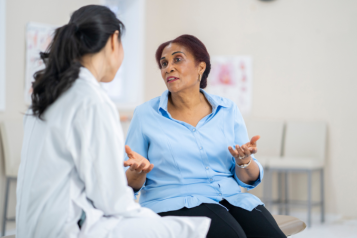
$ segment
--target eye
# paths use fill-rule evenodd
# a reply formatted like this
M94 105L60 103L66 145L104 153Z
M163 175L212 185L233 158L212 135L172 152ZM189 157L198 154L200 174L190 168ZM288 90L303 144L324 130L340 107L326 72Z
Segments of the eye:
M173 60L176 62L182 61L181 60L181 58L177 57Z
M168 62L165 61L161 62L161 66L164 67L168 66L167 65L167 63Z

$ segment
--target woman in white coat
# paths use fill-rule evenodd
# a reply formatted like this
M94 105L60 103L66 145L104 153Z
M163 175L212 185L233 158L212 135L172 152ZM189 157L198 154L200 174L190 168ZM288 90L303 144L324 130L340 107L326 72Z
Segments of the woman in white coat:
M46 53L41 53L41 57L46 65L45 69L36 73L33 85L32 105L25 117L24 127L25 129L21 163L18 176L17 199L17 238L32 237L38 238L61 237L163 237L205 237L211 221L207 218L198 218L172 217L162 218L150 210L135 203L132 189L128 187L123 167L124 149L123 135L117 110L100 86L100 82L109 82L113 79L123 60L123 49L120 39L124 26L107 7L91 5L80 8L74 12L68 24L57 29L53 41ZM134 152L130 151L130 156L140 156Z

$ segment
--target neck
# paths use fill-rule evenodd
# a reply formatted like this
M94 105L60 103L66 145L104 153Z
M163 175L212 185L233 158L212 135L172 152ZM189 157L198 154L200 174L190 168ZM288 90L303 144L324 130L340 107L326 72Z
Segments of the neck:
M195 87L194 89L188 90L184 90L179 92L173 93L171 93L169 97L169 101L174 108L180 110L192 110L194 109L204 101L204 97L201 93L200 90Z
M101 82L104 77L105 71L105 60L101 54L99 53L98 53L94 55L87 55L82 58L81 63L84 67L88 69L96 79L99 82Z

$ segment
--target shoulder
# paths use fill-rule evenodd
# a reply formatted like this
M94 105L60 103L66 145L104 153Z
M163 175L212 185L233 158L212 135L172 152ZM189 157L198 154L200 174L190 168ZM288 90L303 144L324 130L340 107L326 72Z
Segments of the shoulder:
M156 97L136 107L135 112L135 114L139 114L141 115L158 112L159 105L160 101L160 97Z
M237 105L231 100L227 98L212 94L206 93L207 94L218 104L216 105L219 105L230 110L235 110L237 107Z
M140 130L142 136L142 132L143 128L150 127L155 120L157 120L158 110L159 101L159 97L156 97L136 107L130 124L130 128L128 134L128 135L133 133L131 132L135 130Z
M109 108L112 110L116 111L116 107L110 99L107 94L104 90L101 85L88 69L81 67L77 79L73 83L69 89L59 98L60 103L58 104L66 105L71 108L81 107L81 109L86 109L94 107L103 106L103 108Z
M68 96L70 97L74 97L78 98L79 97L83 99L80 101L86 101L90 102L101 101L103 100L102 90L99 86L95 85L93 85L89 82L87 82L81 79L77 79L73 84L71 88L68 91Z
M77 79L70 88L59 97L52 106L48 108L48 112L46 113L49 117L59 114L63 117L73 118L80 114L94 114L91 116L96 116L93 112L97 112L99 117L104 115L112 114L117 118L117 111L115 105L111 101L104 91L97 85L92 85L88 82L82 81L84 80Z
M93 107L103 107L103 109L109 109L117 112L116 107L100 84L79 78L73 83L71 88L63 96L67 102L72 104L73 106L77 106L86 109Z

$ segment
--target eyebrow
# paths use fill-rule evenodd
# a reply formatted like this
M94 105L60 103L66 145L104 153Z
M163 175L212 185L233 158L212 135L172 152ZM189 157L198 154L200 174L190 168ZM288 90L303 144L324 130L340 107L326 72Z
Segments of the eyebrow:
M177 51L171 54L173 55L177 53L181 53L185 55L185 53L180 51Z
M175 51L177 52L172 53L172 55L179 53L181 53L185 55L185 53L180 51ZM163 58L160 58L160 60L165 59L165 57L161 57Z

